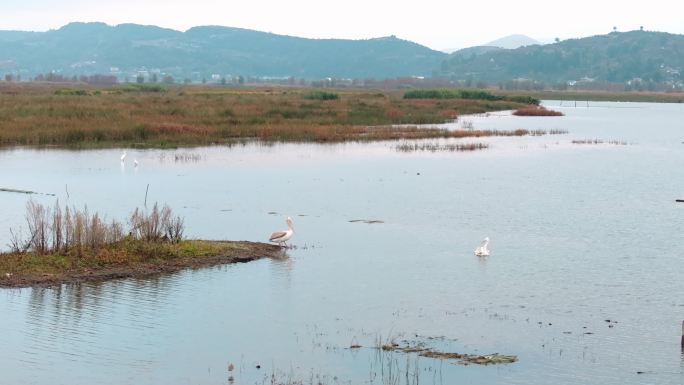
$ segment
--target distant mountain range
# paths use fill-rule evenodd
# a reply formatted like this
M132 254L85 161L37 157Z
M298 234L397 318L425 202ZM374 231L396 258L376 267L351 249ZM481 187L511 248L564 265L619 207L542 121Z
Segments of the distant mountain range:
M24 80L41 73L55 73L69 76L78 75L111 74L132 80L137 76L170 75L178 81L182 79L200 80L242 76L284 78L291 77L311 79L335 78L378 79L411 76L420 76L462 80L506 81L519 78L557 82L563 82L583 79L622 82L639 79L661 82L681 82L681 74L684 69L684 35L644 31L618 32L542 45L523 35L512 35L481 46L459 50L449 55L394 36L363 40L325 39L309 39L236 28L213 26L196 27L184 32L152 26L129 24L111 26L101 23L71 23L59 29L43 32L0 31L0 74L19 74ZM523 44L520 48L506 49Z
M636 79L658 82L680 82L684 66L684 35L680 35L658 32L633 31L622 33L618 32L578 39L571 39L552 44L526 46L511 50L488 47L475 47L455 52L443 61L437 76L455 79L476 79L494 81L502 81L521 78L548 81L597 80L613 82L624 82Z
M523 46L534 45L538 45L542 43L528 36L519 34L514 34L490 42L483 45L486 46L497 47L507 49L515 49Z
M152 72L171 75L180 78L201 78L215 75L319 78L382 78L404 76L429 76L446 54L393 36L366 40L310 39L279 35L244 29L215 26L196 27L184 32L152 26L129 24L111 26L101 23L71 23L59 29L43 32L0 31L0 73L17 72L30 76L39 73L56 72L67 75L76 74L113 73L129 76Z

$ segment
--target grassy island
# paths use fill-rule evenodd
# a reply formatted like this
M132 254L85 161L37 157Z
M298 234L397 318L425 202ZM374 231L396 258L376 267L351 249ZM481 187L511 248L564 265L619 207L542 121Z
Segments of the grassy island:
M250 261L266 257L284 257L284 250L277 246L258 242L193 240L182 239L183 226L182 219L173 216L169 207L159 208L156 204L150 211L134 210L130 220L131 229L126 235L117 221L106 222L96 213L89 213L87 209L61 208L58 203L52 209L29 201L27 205L27 223L28 233L25 237L12 230L11 251L0 254L0 287L22 287L38 285L48 286L57 284L107 280L121 278L150 276L154 274L174 272L184 269Z
M143 277L163 273L170 273L189 268L207 267L216 265L246 262L267 257L275 258L284 256L283 250L278 246L257 242L235 241L186 240L176 243L127 240L95 250L86 250L79 256L73 253L62 253L40 254L32 252L20 253L0 253L0 287L50 286L65 283L72 283L92 281L102 281L121 278Z

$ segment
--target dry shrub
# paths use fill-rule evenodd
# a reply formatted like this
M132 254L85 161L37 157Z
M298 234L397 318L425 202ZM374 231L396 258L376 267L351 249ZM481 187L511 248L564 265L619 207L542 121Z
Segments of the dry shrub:
M30 249L42 254L46 253L48 251L49 225L48 213L44 206L31 201L27 202L27 211L25 217L30 237L28 244Z
M10 229L10 240L9 247L14 252L25 252L30 251L38 254L65 253L75 252L78 256L82 254L83 250L102 250L106 246L119 242L125 238L123 227L120 223L114 220L109 222L97 212L91 214L86 206L82 209L66 206L62 209L58 200L52 208L30 200L27 204L25 218L28 231L26 239L21 230ZM151 241L169 240L177 243L182 239L184 231L184 223L182 218L173 216L170 208L166 205L160 210L156 203L151 212L147 213L136 208L131 217L131 229L130 234L134 239Z
M184 223L182 218L173 216L171 208L165 204L160 210L157 203L155 203L152 210L148 213L136 208L131 215L129 220L131 227L131 235L136 239L150 241L168 240L176 242L181 241L184 230Z

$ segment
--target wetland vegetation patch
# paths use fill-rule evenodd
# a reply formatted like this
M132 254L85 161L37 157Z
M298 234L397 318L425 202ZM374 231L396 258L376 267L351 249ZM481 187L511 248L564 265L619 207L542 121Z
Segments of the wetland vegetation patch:
M0 253L0 287L20 287L91 281L100 281L121 278L150 276L154 274L174 272L187 268L195 268L220 264L244 262L266 257L284 257L281 247L258 242L232 241L189 240L183 238L184 226L182 218L174 216L170 208L155 205L149 210L136 208L130 216L128 232L118 221L108 221L97 212L65 206L46 207L31 201L27 205L26 222L27 232L25 236L21 230L10 230L10 252Z

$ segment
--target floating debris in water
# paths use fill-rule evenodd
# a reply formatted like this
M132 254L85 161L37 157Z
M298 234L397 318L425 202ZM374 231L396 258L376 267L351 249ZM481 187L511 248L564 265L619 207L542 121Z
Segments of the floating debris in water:
M353 220L349 220L348 222L352 223L363 222L361 223L372 224L378 224L385 223L384 221L380 220L373 220L359 219L355 219Z
M457 360L462 364L466 365L471 364L485 365L496 364L504 364L513 363L518 361L517 356L511 355L501 355L497 353L486 355L478 355L464 354L452 352L443 352L437 351L420 344L413 346L408 345L404 346L400 346L395 343L382 345L379 349L386 351L408 353L416 353L422 357L437 359Z

